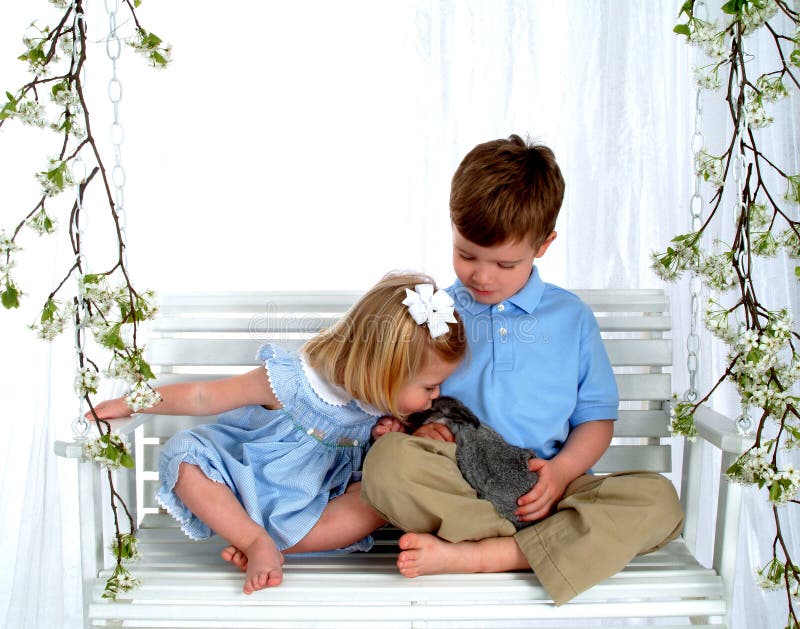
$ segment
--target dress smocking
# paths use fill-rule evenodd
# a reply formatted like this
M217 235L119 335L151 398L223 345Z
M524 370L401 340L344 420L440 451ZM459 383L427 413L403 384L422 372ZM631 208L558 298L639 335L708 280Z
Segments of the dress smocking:
M254 521L264 527L281 551L293 546L303 539L319 519L328 502L345 491L350 483L360 478L360 471L372 427L382 412L349 398L340 388L325 383L307 364L302 356L267 343L258 350L257 357L264 364L272 391L284 408L272 411L261 406L246 406L220 415L216 423L203 425L176 433L162 448L159 464L161 485L156 494L157 500L181 525L183 531L192 539L204 539L212 535L210 528L192 513L173 491L181 462L197 465L209 479L228 486ZM345 550L370 550L373 539L368 536Z

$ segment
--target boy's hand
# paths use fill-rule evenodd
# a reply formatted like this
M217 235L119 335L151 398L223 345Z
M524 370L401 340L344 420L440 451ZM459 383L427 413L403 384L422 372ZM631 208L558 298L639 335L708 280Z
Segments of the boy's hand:
M384 416L379 419L373 427L371 431L372 440L376 440L380 437L390 432L404 432L406 427L396 418L389 416Z
M515 513L520 520L528 522L538 520L548 516L551 512L554 506L563 496L567 486L573 480L560 469L556 460L548 460L533 458L529 460L529 470L538 474L538 481L532 490L522 496L518 501L519 507Z
M422 437L449 442L454 442L455 439L451 431L447 427L442 424L434 423L428 423L430 424L425 424L412 433L413 436Z
M123 397L110 400L104 401L93 407L98 418L103 420L128 417L133 413L125 402ZM94 417L90 410L84 415L88 420L93 421Z

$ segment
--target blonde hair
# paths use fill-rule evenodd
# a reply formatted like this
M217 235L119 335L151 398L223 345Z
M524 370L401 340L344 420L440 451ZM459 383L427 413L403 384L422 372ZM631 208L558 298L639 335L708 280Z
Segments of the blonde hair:
M457 362L465 356L467 345L463 324L456 313L457 323L449 323L449 331L435 339L431 338L428 326L416 324L403 302L407 288L413 290L417 284L435 284L432 278L424 274L394 272L387 275L363 296L335 325L308 341L302 348L310 365L331 383L341 386L354 398L372 405L388 414L401 417L397 407L397 397L400 391L425 365L430 351L446 362Z

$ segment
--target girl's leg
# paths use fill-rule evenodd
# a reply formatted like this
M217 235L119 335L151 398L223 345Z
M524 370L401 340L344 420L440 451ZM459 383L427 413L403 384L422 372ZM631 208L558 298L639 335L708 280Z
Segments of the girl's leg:
M248 559L246 569L247 574L243 590L245 594L268 587L279 585L282 580L282 572L283 556L265 530L251 519L228 486L211 480L195 465L182 462L174 489L176 494L193 513L216 533L242 551Z
M333 550L352 545L386 523L371 507L361 500L361 482L350 484L345 492L329 502L318 521L305 537L294 546L285 550L286 554Z
M375 511L360 499L360 483L354 483L347 488L346 492L330 501L317 522L305 537L294 546L284 550L284 554L325 551L346 547L360 540L385 523ZM246 552L235 544L223 550L222 557L245 571L249 566L249 557Z

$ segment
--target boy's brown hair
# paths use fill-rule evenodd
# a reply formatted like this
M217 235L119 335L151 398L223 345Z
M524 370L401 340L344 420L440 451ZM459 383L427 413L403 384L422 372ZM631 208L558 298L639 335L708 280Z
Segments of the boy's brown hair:
M565 183L553 153L548 147L527 142L517 135L512 135L507 139L500 139L479 144L465 156L455 173L451 182L450 211L451 221L461 235L478 245L486 247L508 241L517 242L527 238L536 249L554 229L564 194Z

